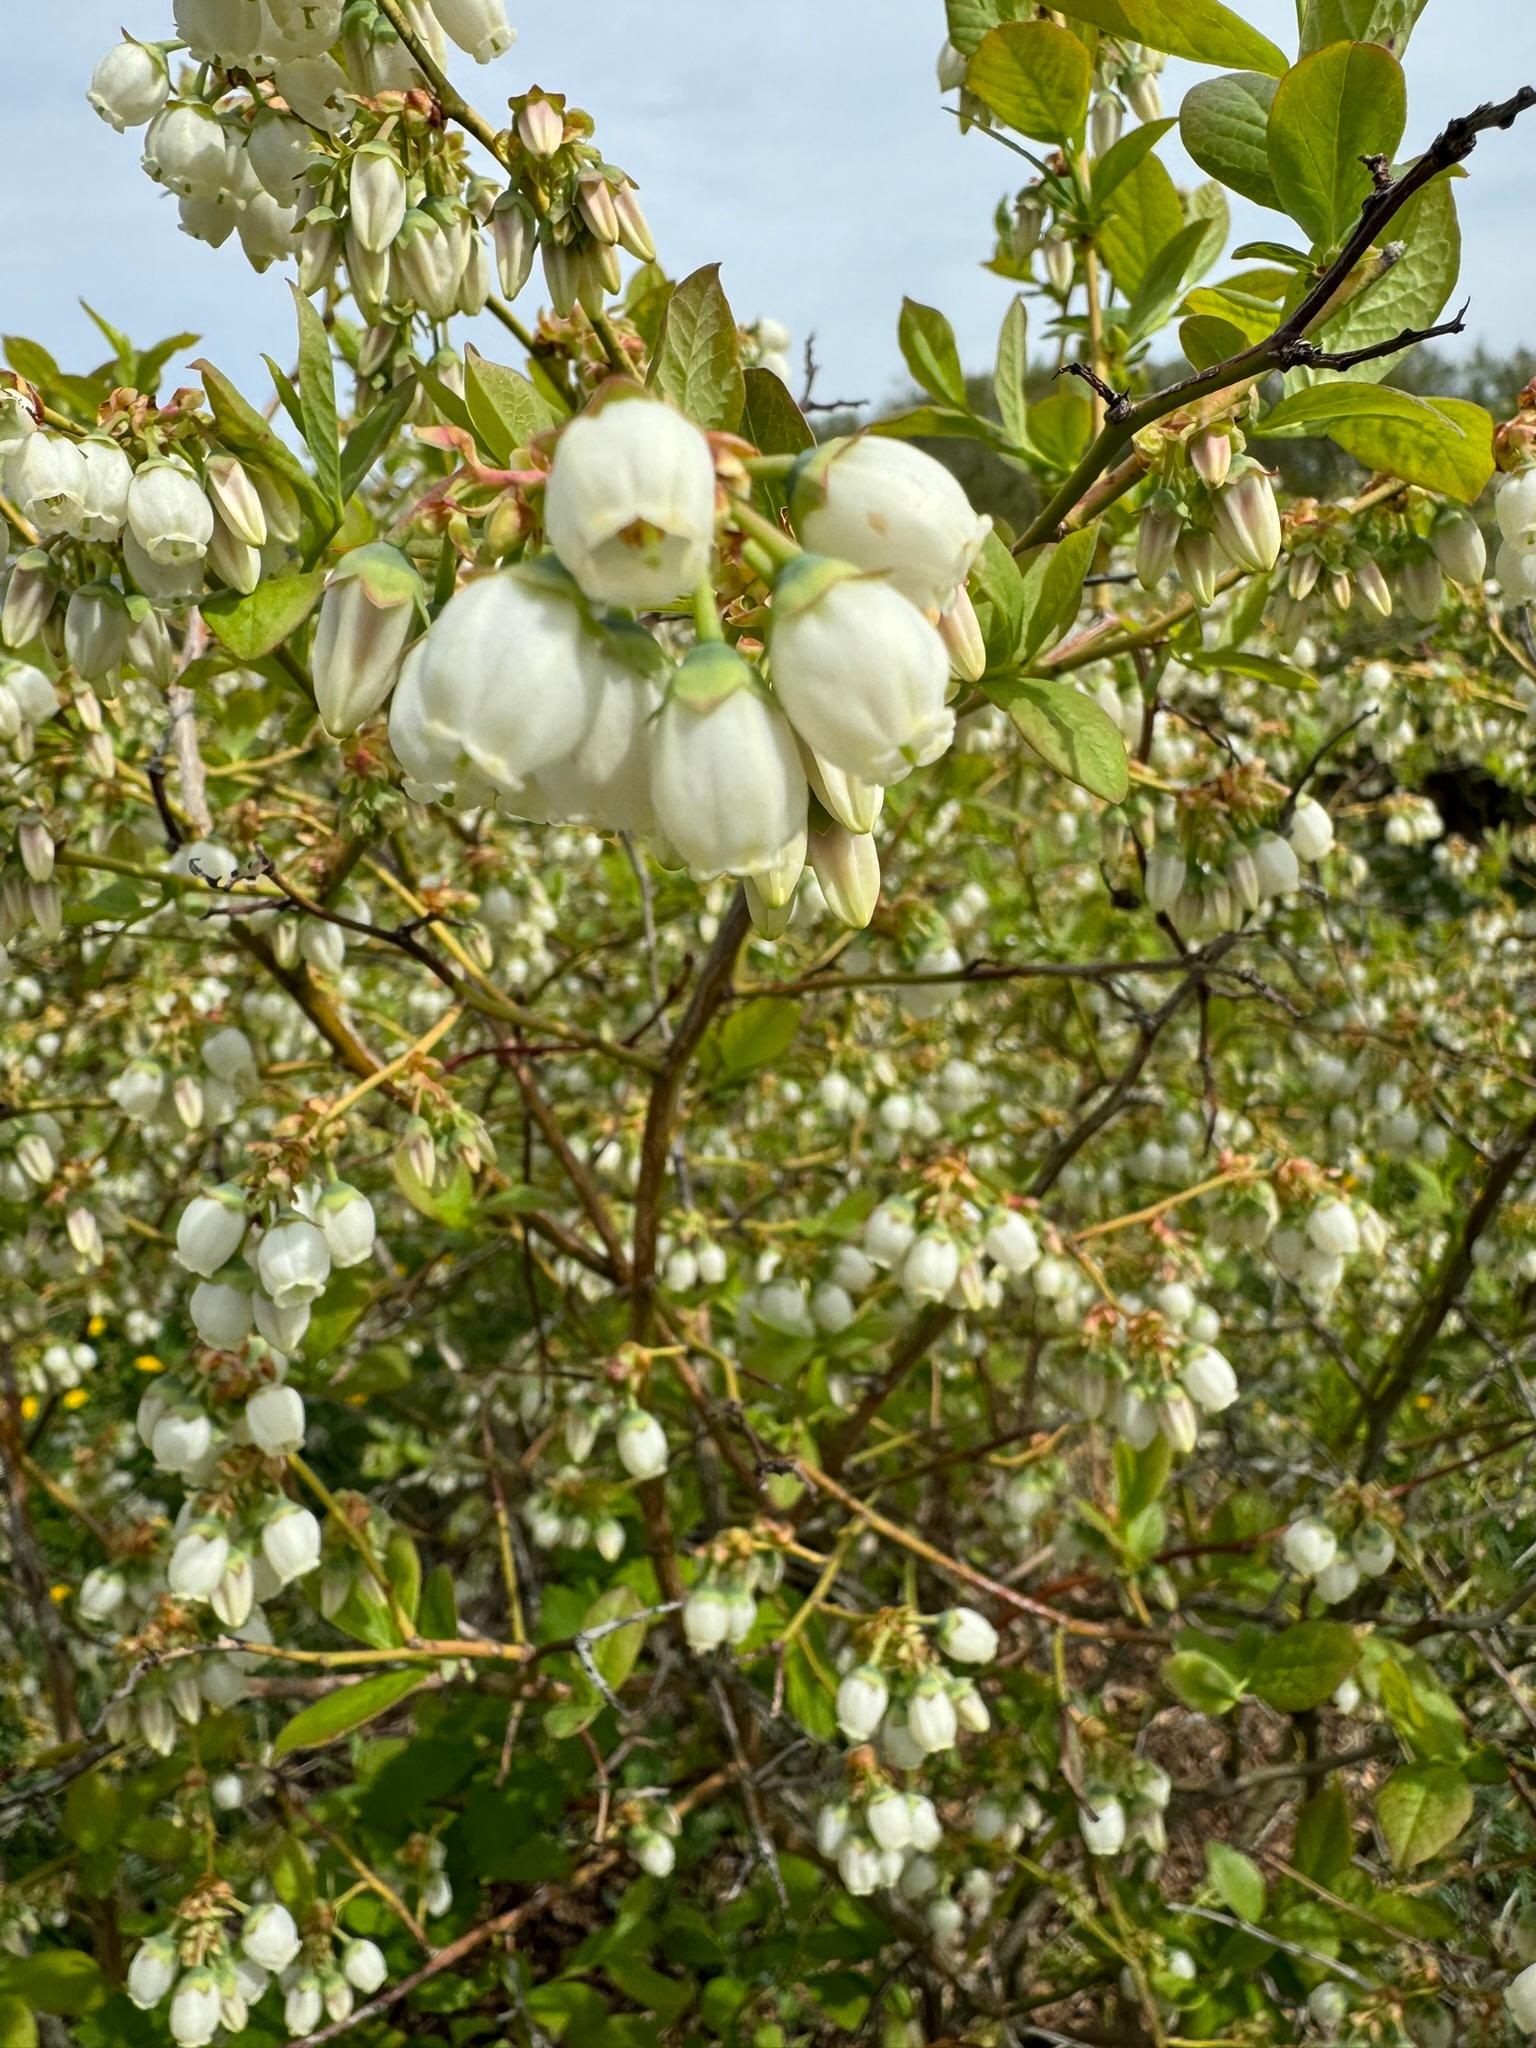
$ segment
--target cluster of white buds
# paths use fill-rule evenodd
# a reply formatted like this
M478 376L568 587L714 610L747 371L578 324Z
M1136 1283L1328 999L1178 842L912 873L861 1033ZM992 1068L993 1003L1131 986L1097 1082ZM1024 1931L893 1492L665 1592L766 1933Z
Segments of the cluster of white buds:
M591 142L591 117L566 105L565 97L536 88L512 99L509 161L514 181L495 200L488 216L502 289L510 300L520 292L538 254L554 311L564 319L578 303L594 322L603 318L606 297L621 289L620 250L647 264L656 256L653 239L632 178L607 162Z
M215 1350L237 1350L253 1330L276 1352L287 1356L302 1342L314 1303L324 1291L332 1271L362 1264L373 1255L377 1223L370 1202L360 1190L336 1180L328 1185L308 1184L295 1191L293 1207L248 1243L249 1216L243 1191L228 1183L190 1201L178 1222L176 1257L185 1270L199 1277L191 1299L191 1315L201 1338ZM229 1270L243 1249L247 1273Z
M412 797L493 804L515 817L578 819L649 838L660 857L703 878L741 876L759 930L772 937L787 927L800 878L809 868L832 915L851 927L869 924L881 879L873 832L886 786L939 757L952 741L954 676L979 674L985 658L964 579L989 530L946 470L908 445L867 436L828 444L805 457L791 482L791 511L808 552L776 564L765 668L722 639L709 580L716 528L715 460L705 435L669 407L622 388L559 435L545 495L544 523L553 554L482 576L461 589L405 659L390 709L390 739ZM677 665L629 614L671 607L692 600L702 635Z
M1357 1527L1344 1548L1328 1522L1317 1516L1305 1516L1289 1524L1279 1542L1285 1565L1300 1578L1310 1580L1318 1600L1327 1607L1341 1603L1355 1592L1363 1578L1377 1578L1390 1569L1397 1549L1392 1532L1379 1521L1367 1519Z
M1214 857L1204 847L1200 858L1192 858L1178 837L1157 838L1145 855L1144 891L1152 911L1167 915L1183 937L1199 939L1238 929L1267 902L1290 897L1300 886L1302 864L1313 865L1325 858L1334 844L1333 822L1324 807L1305 795L1296 802L1284 834L1270 830L1242 836L1230 835L1224 852Z
M745 1642L757 1620L757 1594L772 1590L782 1578L783 1553L757 1547L748 1532L729 1532L709 1547L702 1575L690 1590L682 1612L683 1631L690 1647L699 1655Z
M1413 617L1428 622L1440 616L1449 584L1480 593L1487 570L1486 545L1475 518L1462 506L1443 504L1413 515L1413 523L1395 522L1385 529L1353 534L1347 527L1301 523L1294 531L1286 581L1276 589L1268 619L1281 646L1299 659L1309 644L1306 635L1316 602L1323 598L1334 617L1349 611L1357 594L1369 611L1381 619L1392 616L1396 594Z
M1139 1844L1156 1857L1166 1848L1165 1812L1173 1789L1167 1773L1148 1758L1134 1758L1117 1767L1107 1768L1087 1784L1078 1811L1079 1832L1090 1856L1112 1858Z
M438 319L461 307L477 312L490 292L490 273L484 244L457 196L421 191L420 232L407 237L402 229L405 176L389 142L375 149L373 135L348 162L333 140L358 121L361 103L424 88L428 82L410 50L383 14L336 0L176 0L176 26L198 69L176 84L169 75L172 46L125 39L100 59L88 95L92 107L118 131L147 126L143 159L146 172L178 197L183 230L217 248L235 234L256 270L297 258L305 290L317 289L335 268L345 218L348 265L360 305L372 317L378 285L394 303ZM427 58L442 63L446 35L482 63L506 50L513 39L502 0L404 0L407 24ZM455 269L451 304L440 304L442 272Z
M823 1807L817 1817L816 1840L819 1854L835 1863L844 1886L853 1896L866 1896L882 1888L896 1888L910 1901L932 1892L939 1876L930 1854L941 1842L943 1829L934 1803L921 1792L900 1790L881 1772L867 1774L853 1798Z
M1299 1220L1286 1222L1268 1237L1268 1252L1278 1271L1318 1302L1330 1301L1344 1279L1349 1260L1362 1256L1378 1261L1387 1247L1387 1229L1380 1215L1367 1204L1354 1202L1332 1191L1324 1191Z
M84 682L110 691L118 675L139 675L165 685L174 672L174 652L161 614L200 596L209 581L244 595L253 591L265 572L281 565L300 530L299 503L289 484L193 436L135 442L119 432L122 422L79 436L36 425L1 446L5 492L40 539L12 564L0 617L0 641L17 652L39 644ZM39 724L58 707L53 685L45 680L48 702L28 666L6 663L5 685L25 723ZM0 704L0 739L17 749L6 707Z
M107 1093L122 1113L146 1132L169 1137L229 1125L260 1086L255 1051L249 1036L237 1026L227 1024L212 1031L201 1046L201 1068L186 1067L173 1074L148 1055L133 1057L107 1086Z
M1222 423L1198 429L1185 443L1171 445L1156 487L1143 507L1137 533L1135 563L1138 580L1151 593L1172 570L1196 606L1203 610L1215 602L1219 580L1228 568L1267 576L1278 562L1283 544L1282 526L1271 474L1242 452L1243 436L1234 425Z

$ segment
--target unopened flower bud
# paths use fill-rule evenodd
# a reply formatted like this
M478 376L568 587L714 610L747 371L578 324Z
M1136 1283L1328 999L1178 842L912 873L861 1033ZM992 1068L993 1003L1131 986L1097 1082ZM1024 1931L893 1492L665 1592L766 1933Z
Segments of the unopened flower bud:
M1216 492L1213 511L1215 532L1223 550L1237 566L1259 573L1268 573L1277 563L1283 542L1280 515L1272 483L1266 473L1253 469Z
M88 102L99 115L118 132L147 123L161 111L169 95L168 70L164 54L157 46L126 38L107 51L95 66L87 96Z
M516 117L516 131L518 140L531 156L541 159L550 158L558 151L564 141L564 118L544 95L534 92L528 96Z

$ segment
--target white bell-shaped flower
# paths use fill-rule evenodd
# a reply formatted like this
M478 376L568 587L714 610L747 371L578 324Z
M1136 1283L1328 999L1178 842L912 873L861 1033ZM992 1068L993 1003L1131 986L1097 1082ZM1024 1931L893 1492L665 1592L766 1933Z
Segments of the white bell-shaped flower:
M1230 1363L1222 1353L1206 1344L1187 1355L1180 1366L1179 1377L1190 1399L1205 1413L1221 1413L1237 1399L1239 1390L1236 1375Z
M193 1199L182 1214L177 1227L176 1257L185 1270L211 1280L236 1254L245 1236L247 1218L243 1195L238 1188L227 1183Z
M551 816L585 820L605 830L650 835L656 824L651 792L651 723L661 703L665 665L655 641L640 627L632 626L595 635L588 646L594 690L589 727L569 754L539 772L539 788Z
M511 47L516 35L506 19L505 0L430 0L431 11L451 40L478 63L488 63Z
M885 576L915 607L948 608L991 530L991 518L975 513L957 479L939 462L906 442L871 434L830 442L809 453L797 468L791 492L791 517L805 545L820 555L837 558Z
M652 794L658 826L682 860L702 879L721 874L762 875L804 859L808 794L804 771L789 724L763 693L747 661L720 642L702 642L685 657L652 733Z
M387 252L403 224L408 202L407 180L397 154L386 144L371 144L358 151L351 163L348 185L348 212L351 229L364 249L372 253Z
M167 1571L167 1581L171 1592L179 1598L193 1600L207 1599L223 1576L229 1556L228 1539L210 1524L188 1531L175 1546Z
M177 1985L170 2008L169 2029L179 2048L205 2048L221 2026L222 2000L219 1985L211 1970L198 1968L184 1974Z
M279 1902L273 1901L258 1906L246 1917L241 1935L241 1945L246 1957L270 1972L281 1972L294 1961L301 1947L300 1937L291 1913Z
M591 601L633 609L662 605L693 590L707 570L714 533L715 477L709 445L697 427L665 404L627 397L576 418L560 434L546 492L545 521L550 544Z
M376 1220L371 1203L360 1190L340 1181L331 1184L315 1205L313 1219L325 1239L333 1267L348 1268L365 1262L372 1253L376 1235Z
M182 567L201 561L214 534L213 510L196 478L178 464L153 460L136 470L127 495L126 514L128 529L151 562L166 567Z
M826 761L863 781L888 785L940 757L953 740L954 716L948 704L949 664L940 635L909 602L887 584L825 557L800 556L782 572L775 587L769 642L770 670L776 695L799 737Z
M193 1290L189 1304L189 1311L194 1327L203 1343L216 1350L233 1351L241 1345L251 1330L253 1318L251 1294L245 1288L203 1278Z
M906 1729L914 1744L926 1754L933 1754L952 1747L957 1739L958 1723L955 1707L947 1683L934 1674L919 1680L909 1697L906 1713Z
M1328 1525L1314 1516L1297 1520L1286 1529L1281 1542L1282 1552L1286 1562L1299 1576L1315 1578L1331 1565L1337 1555L1337 1540Z
M1311 798L1303 797L1295 806L1288 835L1290 845L1299 860L1310 864L1322 860L1331 849L1334 842L1333 822L1324 807Z
M106 1623L117 1612L126 1596L126 1587L120 1575L104 1567L96 1567L87 1573L81 1584L76 1603L76 1611L80 1618L95 1623Z
M169 92L168 68L161 50L128 37L111 47L96 64L86 98L94 110L118 132L145 124L154 118L165 105Z
M272 1456L286 1456L301 1450L304 1441L306 1422L304 1402L298 1391L283 1382L264 1386L251 1396L245 1407L245 1422L252 1441L260 1449Z
M175 1943L166 1936L158 1936L145 1941L136 1951L128 1970L125 1988L132 2002L141 2010L149 2010L159 2004L169 1992L177 1977L178 1963Z
M573 588L558 572L542 564L497 572L465 585L451 600L406 664L391 708L390 741L408 774L420 783L448 788L470 779L515 801L541 769L571 753L591 725L596 693L589 631Z
M939 1645L947 1657L956 1662L980 1665L990 1664L996 1657L999 1645L997 1630L986 1617L973 1608L962 1606L945 1611L939 1619L936 1632Z
M340 1953L340 1961L343 1973L351 1986L366 1997L377 1991L387 1978L387 1965L383 1953L373 1941L366 1939L353 1939L346 1942Z
M835 1705L838 1725L849 1740L858 1743L868 1741L879 1729L889 1702L889 1693L884 1677L874 1665L864 1664L845 1674L838 1688Z
M869 926L879 901L881 874L878 852L872 834L851 832L835 823L827 831L808 834L807 857L833 917L853 930Z
M1514 1977L1505 1990L1504 1999L1511 2018L1520 2029L1529 2034L1536 2034L1536 1963L1532 1963Z
M126 520L128 495L134 472L128 456L116 442L97 436L89 436L77 445L86 469L86 486L82 505L81 538L112 543L119 538Z
M149 175L172 191L187 196L216 199L227 189L231 175L228 132L213 111L200 103L177 101L165 107L152 121L146 134L143 164Z
M1118 1855L1126 1842L1126 1815L1121 1801L1114 1795L1090 1792L1087 1804L1079 1808L1079 1826L1083 1841L1090 1854L1099 1857Z
M664 1429L656 1418L637 1406L632 1406L621 1417L616 1428L615 1443L620 1461L629 1475L639 1481L658 1477L667 1470L668 1448Z
M3 468L5 493L42 536L81 532L90 483L86 462L77 444L61 435L40 431L27 434L7 452Z
M292 1504L286 1504L265 1523L261 1532L261 1546L264 1559L281 1586L306 1575L319 1565L321 1553L321 1530L315 1517L308 1509Z
M331 1255L323 1232L303 1217L289 1217L265 1232L256 1251L256 1268L263 1290L279 1310L312 1302L323 1292L331 1270Z

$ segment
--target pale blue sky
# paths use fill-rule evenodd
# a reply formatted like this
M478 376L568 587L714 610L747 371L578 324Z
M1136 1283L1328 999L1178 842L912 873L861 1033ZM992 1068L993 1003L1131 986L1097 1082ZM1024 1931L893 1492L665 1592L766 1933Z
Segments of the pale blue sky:
M984 136L961 137L935 95L932 64L943 27L939 0L552 0L512 0L520 41L486 70L460 58L455 75L470 97L494 116L510 93L536 81L590 109L606 152L640 182L663 258L676 274L717 258L740 318L772 313L802 338L815 327L823 397L887 399L902 381L894 325L903 291L946 309L971 364L987 364L1010 288L977 267L990 247L990 210L1022 166ZM170 0L70 0L56 8L4 0L10 173L0 186L0 327L45 341L68 366L98 360L101 346L75 302L82 295L142 342L185 328L203 333L209 355L265 398L260 351L289 355L291 308L277 273L255 278L233 242L215 253L179 234L174 207L138 170L138 136L117 137L87 109L82 95L95 59L123 23L141 36L170 34ZM1472 333L1498 347L1536 341L1536 274L1529 257L1530 192L1536 171L1536 115L1510 133L1486 138L1460 191ZM1514 89L1511 62L1531 0L1431 0L1409 51L1410 148L1420 147L1447 116ZM1242 11L1284 46L1294 48L1295 0L1237 0ZM1279 218L1246 207L1238 237L1275 232ZM1171 111L1194 68L1173 65L1164 84Z

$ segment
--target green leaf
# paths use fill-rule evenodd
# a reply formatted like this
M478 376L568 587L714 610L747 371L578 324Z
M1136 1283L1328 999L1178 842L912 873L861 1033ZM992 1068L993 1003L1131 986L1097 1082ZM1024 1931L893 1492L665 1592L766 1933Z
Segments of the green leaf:
M339 426L336 403L334 369L329 337L316 308L294 283L290 283L299 323L299 391L304 437L315 463L319 486L340 510Z
M719 264L703 266L678 284L667 306L649 377L649 383L705 428L734 432L740 420L744 401L744 385L737 325L719 280Z
M945 0L946 23L949 41L966 57L972 55L986 34L1000 23L1028 19L1036 13L1034 0Z
M413 373L391 388L351 430L341 456L339 493L343 502L349 500L358 489L414 405L418 395L417 380Z
M1107 218L1095 237L1100 253L1127 299L1134 295L1152 262L1186 224L1176 185L1164 164L1155 156L1147 156L1117 187Z
M1205 1842L1205 1857L1210 1881L1229 1910L1245 1921L1258 1924L1263 1919L1267 1898L1266 1882L1257 1865L1245 1854L1225 1842L1211 1839Z
M933 404L915 407L872 423L868 431L881 437L904 439L927 438L960 438L978 441L1006 455L1015 455L1020 452L997 423L991 419L951 406Z
M1176 125L1173 116L1150 122L1144 122L1126 132L1093 164L1091 172L1091 196L1096 206L1102 206L1122 181L1148 156L1165 134Z
M1130 785L1124 741L1118 728L1096 701L1071 685L1023 678L1005 691L1005 709L1027 744L1056 772L1113 805L1122 802Z
M1353 350L1392 339L1404 331L1432 325L1452 295L1460 270L1461 239L1453 191L1448 180L1436 180L1405 206L1392 225L1393 240L1404 245L1404 254L1319 331L1315 338L1329 351ZM1287 383L1293 388L1337 381L1346 373L1350 382L1381 381L1403 362L1404 355L1387 356L1347 372L1304 369L1291 372Z
M1254 339L1242 329L1223 319L1208 315L1199 315L1182 321L1179 331L1180 346L1191 365L1197 370L1204 370L1240 352Z
M1255 69L1278 77L1287 70L1285 53L1218 0L1056 0L1062 13L1168 54L1211 65Z
M1176 233L1148 266L1129 308L1125 322L1129 339L1134 342L1144 339L1162 325L1179 298L1210 231L1210 223L1203 219L1190 222Z
M1262 206L1283 212L1269 168L1268 122L1278 83L1272 76L1250 71L1233 73L1196 84L1184 97L1179 116L1180 136L1187 153L1198 166L1236 192Z
M1116 1441L1114 1454L1117 1476L1120 1514L1123 1521L1130 1521L1156 1500L1163 1490L1171 1469L1172 1453L1166 1438L1159 1434L1143 1449L1138 1451L1123 1438Z
M1015 295L1000 328L994 376L994 393L1001 421L1010 439L1022 446L1027 444L1027 308L1022 295Z
M1318 1620L1299 1623L1269 1638L1262 1646L1249 1675L1251 1689L1268 1704L1286 1713L1300 1712L1322 1704L1354 1669L1360 1651L1354 1632L1346 1623Z
M1361 158L1374 154L1392 160L1406 126L1406 87L1401 67L1388 51L1373 43L1336 43L1303 60L1282 79L1271 105L1268 128L1269 169L1281 206L1320 247L1338 244L1353 224L1371 187L1371 175Z
M212 635L238 660L249 663L277 649L298 629L318 602L325 585L326 571L319 568L262 581L248 596L226 591L204 601L200 611Z
M1195 1712L1219 1717L1236 1705L1247 1690L1243 1681L1215 1659L1200 1651L1185 1650L1176 1652L1165 1661L1161 1672L1164 1682L1175 1698Z
M297 1917L309 1909L316 1895L315 1874L311 1856L303 1840L294 1832L285 1832L281 1837L270 1865L271 1881L276 1895Z
M1017 562L995 530L990 531L970 572L968 587L977 612L987 656L987 674L1016 671L1019 661L1026 597L1024 582Z
M1451 1764L1407 1764L1396 1769L1376 1793L1375 1812L1394 1864L1400 1869L1412 1869L1434 1857L1456 1839L1472 1816L1474 1803L1472 1789L1461 1772Z
M1316 692L1318 684L1314 677L1277 659L1235 648L1217 647L1180 649L1179 660L1186 666L1202 673L1235 675L1281 688L1308 693Z
M1394 1647L1382 1659L1375 1678L1381 1704L1399 1737L1408 1745L1417 1762L1460 1761L1466 1756L1467 1746L1463 1716L1450 1694L1440 1685L1428 1663L1413 1652Z
M1298 1818L1291 1859L1300 1872L1323 1884L1350 1866L1353 1848L1353 1832L1347 1797L1341 1784L1334 1778L1305 1803Z
M38 2031L36 2021L31 2011L23 2000L10 1994L0 1995L0 2048L38 2048Z
M418 1609L418 1628L425 1639L439 1642L456 1640L458 1633L458 1617L456 1591L452 1571L448 1566L439 1564L430 1571L423 1582Z
M592 1645L593 1661L608 1687L617 1693L632 1673L643 1648L647 1631L644 1622L633 1627L617 1629ZM586 1633L642 1611L645 1604L633 1588L620 1584L599 1598L588 1611L582 1623L582 1632Z
M0 1988L23 1999L32 2012L74 2018L86 2013L106 1996L109 1988L98 1964L91 1955L73 1949L45 1949L31 1955L6 1959L0 1966Z
M1026 662L1061 638L1076 618L1084 582L1097 547L1097 526L1091 525L1065 536L1060 542L1041 544L1018 561L1023 580L1025 621L1020 659Z
M274 1761L299 1750L320 1747L369 1723L418 1690L425 1682L425 1674L415 1668L383 1672L345 1686L307 1706L282 1729L273 1748Z
M1047 20L1014 22L989 31L968 63L966 85L1005 125L1028 138L1064 143L1081 134L1085 123L1092 80L1092 62L1081 38Z
M898 339L901 352L914 381L934 398L965 411L968 407L965 379L953 330L946 316L936 309L904 297L898 327Z
M506 467L514 451L526 448L534 436L556 423L556 414L528 378L516 369L489 361L471 345L465 349L465 398L476 437L496 467Z
M738 432L764 454L798 454L813 446L816 437L788 389L774 372L758 365L745 371L743 412ZM783 479L758 479L758 486L776 515L787 501Z
M714 1032L714 1045L726 1076L737 1079L780 1058L796 1036L802 1006L786 997L765 997L753 999L731 1013Z
M1289 437L1315 430L1327 435L1369 469L1388 472L1410 482L1472 504L1486 485L1494 470L1492 418L1484 409L1466 400L1418 397L1390 386L1339 381L1297 392L1282 400L1262 422L1262 435Z
M1426 0L1305 0L1300 33L1300 54L1304 57L1331 43L1347 40L1384 43L1401 56L1413 28L1426 5Z

